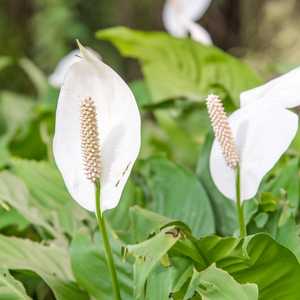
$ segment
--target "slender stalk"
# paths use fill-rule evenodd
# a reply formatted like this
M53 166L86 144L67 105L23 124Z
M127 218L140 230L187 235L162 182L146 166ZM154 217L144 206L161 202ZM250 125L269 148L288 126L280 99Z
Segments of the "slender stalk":
M243 206L241 202L241 183L240 168L241 167L237 166L236 171L236 197L237 211L237 215L239 222L240 233L240 237L243 238L247 235L245 223L244 219L244 215Z
M115 266L111 247L108 237L105 221L104 216L101 211L100 200L100 183L98 179L95 184L96 190L96 215L98 223L99 230L102 235L107 265L111 276L112 285L114 294L114 299L117 300L121 300L120 290Z

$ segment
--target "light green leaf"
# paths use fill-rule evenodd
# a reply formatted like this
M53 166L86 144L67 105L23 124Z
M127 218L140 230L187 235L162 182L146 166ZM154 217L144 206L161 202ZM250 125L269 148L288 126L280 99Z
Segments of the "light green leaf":
M12 167L12 171L20 178L24 181L32 197L32 202L41 212L45 219L50 219L53 224L58 223L57 226L61 228L61 231L67 233L71 236L73 236L81 225L81 221L85 219L90 220L94 220L85 210L78 206L68 193L61 176L57 169L50 163L43 161L37 162L37 161L21 159L14 159L11 161ZM54 220L52 219L55 214Z
M12 226L16 227L18 231L22 231L23 230L30 224L16 209L10 208L8 210L1 208L0 209L0 230L7 227Z
M286 197L288 201L290 206L292 209L295 215L299 206L300 185L299 166L299 160L300 159L296 158L291 160L286 164L284 168L280 169L278 176L275 176L274 179L267 183L262 189L267 192L271 192L275 196L280 196L283 189L286 193Z
M43 246L40 244L28 240L10 237L7 237L0 235L0 264L1 266L10 270L25 270L32 271L39 275L47 284L52 290L57 300L88 300L88 296L75 285L70 263L70 259L68 253L65 249L54 246Z
M32 198L27 188L21 180L8 171L4 171L0 173L0 201L6 202L13 207L26 219L33 224L41 226L45 229L51 234L55 237L57 234L54 229L50 226L45 217L41 213L37 207L33 205Z
M23 58L19 60L19 64L21 67L26 73L31 80L38 93L38 95L41 99L47 95L48 86L48 82L46 77L42 72L30 59L26 58Z
M266 234L257 234L248 237L244 240L237 239L232 237L226 238L222 238L215 236L206 237L198 241L197 245L201 253L205 258L209 264L216 263L217 267L224 270L234 277L234 279L240 283L256 283L259 289L259 299L264 300L284 300L299 299L300 287L298 283L300 276L300 266L296 258L292 252L279 244Z
M257 86L260 82L257 76L248 66L221 50L214 47L207 47L188 38L176 38L162 32L145 32L133 30L123 27L114 28L102 30L97 32L97 37L112 42L119 50L124 55L129 57L136 58L142 63L143 72L151 94L153 101L157 102L168 99L184 97L195 100L204 101L204 98L209 92L216 91L230 97L237 105L239 101L239 94L243 91Z
M33 118L34 112L35 104L32 98L22 95L6 91L0 92L1 119L5 124L6 130L14 133L16 129L23 126ZM15 108L18 107L18 109Z
M189 279L192 276L193 268L192 264L187 260L181 257L175 257L171 259L171 266L167 267L158 266L150 275L147 280L146 293L146 300L152 300L156 299L163 300L169 300L171 295L179 291L182 287Z
M74 275L79 285L96 299L113 299L113 293L110 279L110 275L106 263L105 255L100 235L96 234L94 242L86 234L80 233L73 239L71 246L70 251ZM121 257L121 243L110 235L110 241L112 246L117 272L118 279L120 284L121 294L123 300L133 300L132 281L132 266Z
M1 56L0 59L0 71L7 67L8 66L12 64L12 58L7 56Z
M0 300L30 300L31 298L27 295L24 287L21 282L18 281L12 276L11 275L7 269L0 268Z
M144 162L141 170L147 184L150 197L145 201L146 207L156 212L174 220L178 220L183 222L191 228L193 235L198 236L207 235L215 232L214 218L211 206L206 192L201 184L194 174L182 168L163 158L152 158Z
M126 253L135 257L134 272L134 293L136 298L142 297L144 293L144 289L147 279L151 272L157 265L162 258L174 245L178 241L181 236L180 232L176 227L171 227L165 228L159 233L150 239L138 244L126 246Z
M243 300L258 300L258 290L256 285L248 283L246 284L240 284L231 276L223 270L216 267L214 263L212 265L203 271L199 272L195 269L190 283L185 296L183 300L187 300L191 298L196 292L201 295L203 300L230 300L234 299Z

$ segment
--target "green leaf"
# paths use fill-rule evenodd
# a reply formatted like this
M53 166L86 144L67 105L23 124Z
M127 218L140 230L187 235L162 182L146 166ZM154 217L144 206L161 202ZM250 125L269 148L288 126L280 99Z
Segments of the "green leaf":
M156 299L163 300L170 300L170 295L179 291L182 287L189 279L192 275L193 269L192 264L187 260L181 257L175 257L171 259L171 266L167 267L158 266L150 275L147 280L146 293L146 300L152 300Z
M1 56L0 59L0 71L7 67L8 66L12 64L12 58L7 56Z
M223 300L227 299L229 300L233 299L244 300L258 300L258 290L256 284L240 284L231 276L223 270L216 267L214 263L212 265L203 271L199 272L195 269L192 278L185 296L183 300L191 299L194 294L197 293L202 296L202 300Z
M214 47L207 47L188 38L176 38L162 32L145 32L133 30L123 27L117 27L96 32L98 38L112 42L121 52L125 56L136 58L142 63L143 72L150 91L152 100L158 102L163 100L184 97L195 100L196 99L203 101L205 96L210 92L214 91L223 92L224 96L228 96L237 104L239 100L239 96L242 91L252 88L258 85L260 81L257 76L249 67L238 60L219 49Z
M176 227L171 227L165 228L159 233L150 239L138 244L132 245L127 245L125 254L133 255L135 257L134 272L134 293L136 298L142 297L144 293L145 284L149 275L163 257L174 245L178 241L181 236L180 232Z
M130 238L134 235L132 233L131 222L131 214L128 213L133 206L137 204L142 196L140 188L135 185L130 178L128 182L127 182L120 201L117 207L113 209L109 210L105 212L105 216L113 229L122 240L128 243L133 242Z
M234 279L240 283L256 283L259 289L259 299L266 300L283 300L298 299L300 292L300 287L298 283L300 276L300 266L292 252L279 244L266 234L258 234L250 236L243 240L237 239L232 237L226 238L222 238L215 236L206 237L199 240L197 244L201 253L206 259L209 264L216 263L216 266L224 270L234 277Z
M136 99L139 106L139 107L143 107L148 105L151 104L151 96L147 87L147 86L143 80L136 80L132 82L129 85Z
M201 152L199 158L196 172L208 195L214 211L216 226L216 231L222 235L232 235L236 229L238 225L236 219L236 210L235 203L229 199L228 199L221 193L219 191L215 185L210 175L209 162L210 153L214 137L212 132L208 132L207 136Z
M156 212L174 220L178 220L188 225L191 229L193 233L197 237L210 234L215 231L214 219L212 209L206 192L201 184L194 174L182 168L163 158L156 157L146 160L142 166L141 171L146 182L150 199L145 200L146 207Z
M70 261L68 253L65 249L54 246L43 246L40 244L28 240L10 237L7 237L0 235L0 265L10 270L25 270L32 271L39 275L47 284L52 290L57 300L88 300L88 296L75 285L73 275L71 270Z
M299 164L299 160L300 159L296 158L289 161L288 162L285 167L281 169L278 175L264 186L264 191L271 192L273 195L278 197L281 196L283 189L286 193L286 197L288 201L290 206L293 210L293 213L296 215L299 204L300 187Z
M0 271L0 300L30 300L31 298L27 295L24 287L21 282L17 281L14 277L10 275L9 271L6 269L1 268Z
M29 222L16 210L12 208L8 209L10 210L2 209L1 207L0 212L0 230L10 226L14 226L17 227L17 230L20 231L24 230L29 224Z
M27 188L22 181L8 171L4 171L0 173L0 201L6 202L13 207L26 219L33 224L41 226L54 236L57 234L53 228L49 224L46 219L41 213L41 211L35 206L30 194Z
M72 240L70 251L74 275L79 285L96 299L113 299L113 293L110 279L110 275L106 263L105 255L100 235L96 234L94 242L86 234L80 233ZM132 281L132 266L121 257L121 243L110 235L110 240L112 247L117 270L117 274L120 285L122 299L127 300L133 300Z
M259 228L263 228L266 224L268 220L269 217L267 213L263 212L262 212L258 214L257 214L254 219L255 222L257 227Z
M4 124L6 132L7 131L10 133L15 132L17 128L23 126L33 117L34 105L33 100L29 97L11 92L5 91L0 93L1 120ZM18 109L15 108L18 107Z
M26 73L34 85L38 93L38 95L41 99L47 95L48 86L48 82L47 79L43 73L30 59L26 58L23 58L19 60L19 64L20 66Z
M63 231L71 236L73 236L81 225L81 221L85 219L91 219L87 211L78 206L68 193L61 176L57 169L54 166L47 162L21 159L14 159L11 161L12 167L12 171L24 181L31 194L36 207L39 207L44 217L48 219L55 214L58 220L58 226L62 228Z

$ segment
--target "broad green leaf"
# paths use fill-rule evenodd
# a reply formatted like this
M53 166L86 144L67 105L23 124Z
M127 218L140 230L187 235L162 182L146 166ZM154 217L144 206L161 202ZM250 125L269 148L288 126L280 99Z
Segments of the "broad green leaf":
M110 279L110 275L107 267L101 237L100 235L96 234L93 242L90 237L80 232L72 241L70 251L74 275L79 285L91 295L96 299L113 299L113 293ZM124 300L133 300L132 281L132 266L121 257L121 243L110 235L110 239L114 255L114 258L117 269L117 274L120 285L122 298Z
M300 231L299 224L296 224L295 218L292 216L290 216L283 225L279 226L276 235L275 239L281 244L291 250L297 258L300 263Z
M163 158L156 157L146 160L140 168L146 182L149 195L149 199L145 199L146 207L158 213L174 220L178 220L187 224L195 236L207 235L215 232L214 218L211 206L207 194L202 185L194 174L182 168Z
M51 164L43 161L39 162L30 160L18 159L12 159L12 171L24 181L32 196L35 205L41 209L45 218L50 218L56 213L59 225L64 232L72 236L73 236L81 225L80 221L85 219L90 220L94 220L85 210L78 206L68 193L61 176L57 169Z
M25 229L30 223L15 209L11 208L8 210L1 208L0 209L0 230L1 230L7 227L12 226L16 227L18 231L21 231Z
M45 217L41 214L41 210L35 206L31 196L27 188L22 181L15 176L9 171L2 171L0 174L0 201L6 202L11 206L17 210L23 217L31 223L42 227L55 237L57 234L53 228L47 221Z
M279 244L266 234L256 234L258 235L249 236L244 240L237 239L232 237L222 238L215 236L206 237L199 240L197 244L201 253L207 261L208 265L215 263L217 267L222 269L232 275L234 279L240 283L254 283L258 286L259 292L259 299L264 300L285 300L298 299L300 292L300 287L298 283L300 276L300 266L296 258L292 252Z
M146 240L149 236L159 232L164 226L171 224L174 220L153 212L145 209L138 206L134 206L130 208L131 226L132 224L131 231L132 235L135 242L140 242Z
M159 266L152 272L148 278L147 282L146 291L146 300L152 300L156 299L163 300L169 300L171 295L179 291L182 287L190 278L192 276L193 268L192 264L187 260L181 257L175 257L170 260L171 265L167 267Z
M52 290L57 300L88 300L88 296L76 286L71 269L70 260L68 253L65 249L54 246L45 246L28 240L10 237L7 237L0 235L0 264L1 266L10 270L25 270L32 271L39 275L47 284Z
M29 78L32 82L38 93L38 95L41 99L46 96L48 87L48 82L46 77L43 73L30 59L26 58L23 58L19 60L19 64L21 68L25 71Z
M127 183L124 190L120 201L117 207L113 209L106 211L105 214L106 217L113 229L121 239L127 243L133 243L132 239L133 233L132 235L131 220L131 216L129 212L133 206L137 204L142 196L142 192L139 187L137 187L131 179Z
M139 299L144 294L144 290L147 279L151 272L156 267L159 262L174 245L178 241L181 236L180 232L177 228L173 227L166 227L159 233L150 239L138 244L132 245L127 245L125 254L133 255L135 257L134 270L134 291L135 297Z
M14 133L17 128L21 127L23 128L25 124L31 120L34 114L34 110L35 106L33 99L29 97L11 92L5 91L0 93L0 98L1 116L2 122L4 122L6 130ZM18 107L18 109L15 108Z
M12 58L10 57L5 56L1 56L0 59L0 71L8 66L12 63Z
M130 87L136 99L138 104L141 108L150 104L151 104L151 96L144 81L142 80L136 80L130 83Z
M194 294L197 293L202 296L202 300L230 300L234 299L243 300L258 300L258 290L256 285L248 283L246 284L240 284L231 276L223 270L216 267L214 263L212 265L203 271L199 272L195 269L192 278L185 296L183 300L191 299Z
M18 281L12 276L11 275L7 269L0 268L0 300L30 300L31 298L27 295L24 287L21 282Z
M163 100L182 97L204 101L204 97L209 93L213 91L221 93L225 96L229 96L237 105L239 101L239 94L243 91L255 87L261 82L257 76L248 66L221 50L214 47L207 47L188 38L176 38L162 32L145 32L133 30L123 27L114 28L102 30L97 32L97 38L110 41L120 50L123 55L137 59L141 62L144 75L150 91L152 100L157 102Z
M277 176L263 187L263 191L270 192L275 196L280 196L281 191L284 190L286 193L286 197L293 211L296 215L299 204L300 194L300 187L299 164L299 158L294 158L288 162L284 168L282 168Z
M232 235L237 228L236 214L236 210L235 203L229 199L228 199L218 190L213 181L210 174L209 163L210 151L214 139L212 131L207 136L204 144L201 151L199 158L196 172L208 195L213 208L215 218L216 226L216 230L218 234L225 235Z

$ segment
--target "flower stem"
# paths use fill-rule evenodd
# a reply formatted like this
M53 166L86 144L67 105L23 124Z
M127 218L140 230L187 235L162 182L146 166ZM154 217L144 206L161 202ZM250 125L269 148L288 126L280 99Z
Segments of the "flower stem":
M247 235L245 223L244 219L244 215L243 206L241 202L241 181L240 170L240 166L237 166L236 173L236 197L237 211L237 215L239 222L240 233L240 237L243 238Z
M100 189L101 189L99 180L97 180L95 184L96 190L96 215L98 223L99 230L102 235L103 242L104 246L106 260L107 264L111 277L112 284L114 295L114 299L117 300L121 300L119 284L118 282L116 270L113 257L112 251L107 232L104 216L101 211L100 200Z

